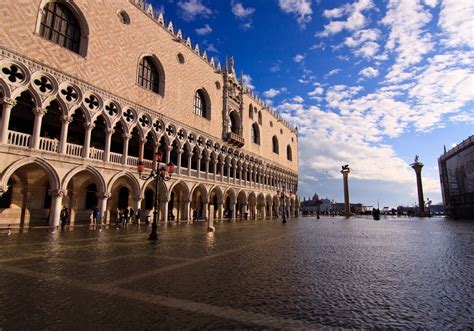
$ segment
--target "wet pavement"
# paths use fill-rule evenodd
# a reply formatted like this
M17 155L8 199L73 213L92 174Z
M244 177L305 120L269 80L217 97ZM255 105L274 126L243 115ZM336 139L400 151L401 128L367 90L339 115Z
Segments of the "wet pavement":
M205 223L159 226L159 242L148 242L149 227L132 225L125 229L107 228L79 228L52 233L52 229L36 229L10 235L0 232L0 330L27 329L222 329L353 328L395 328L468 329L474 326L474 280L474 221L450 221L443 218L388 218L378 222L363 218L349 219L323 217L294 219L285 224L274 220L254 222L216 223L216 233L207 233Z

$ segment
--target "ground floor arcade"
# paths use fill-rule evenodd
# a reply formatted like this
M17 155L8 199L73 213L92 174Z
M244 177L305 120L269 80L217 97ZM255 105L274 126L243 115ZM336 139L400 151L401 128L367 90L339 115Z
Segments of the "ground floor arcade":
M67 159L49 160L34 156L18 157L5 154L4 162L8 162L1 173L0 224L16 226L55 225L59 224L59 214L63 205L70 209L69 222L73 224L89 224L92 220L92 210L97 207L100 212L100 221L104 223L114 222L124 208L140 209L142 222L153 215L156 200L159 222L174 221L207 220L212 209L216 220L260 219L275 218L282 213L284 204L287 215L296 215L298 211L298 197L288 195L283 198L272 191L255 187L241 187L227 183L221 183L173 175L169 181L160 181L158 186L153 178L144 180L130 169L110 168L101 168L91 165L69 163Z

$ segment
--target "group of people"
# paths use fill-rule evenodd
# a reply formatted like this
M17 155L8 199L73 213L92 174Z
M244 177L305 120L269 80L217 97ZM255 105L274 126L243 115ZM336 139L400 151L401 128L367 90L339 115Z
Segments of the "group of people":
M141 217L141 210L139 209L138 208L135 212L130 206L129 208L125 208L121 210L120 208L117 208L116 215L116 225L121 224L125 225L129 223L134 221L139 222Z
M70 210L65 206L63 206L60 212L60 225L62 230L64 230L65 226L69 223L70 214ZM97 206L92 209L92 223L96 225L100 223L101 216L100 214L100 210Z

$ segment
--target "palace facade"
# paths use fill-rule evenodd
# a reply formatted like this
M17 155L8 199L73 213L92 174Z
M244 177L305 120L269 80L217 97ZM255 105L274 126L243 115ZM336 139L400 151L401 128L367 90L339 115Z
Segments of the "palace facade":
M71 209L71 224L85 224L90 221L92 208L100 208L102 222L113 221L118 210L129 207L142 210L142 216L154 208L155 197L159 202L160 221L175 220L188 221L195 215L204 220L213 209L215 218L236 220L247 215L256 219L274 218L283 202L291 215L298 214L298 131L267 106L245 86L235 73L233 58L223 68L169 22L142 1L132 0L89 1L85 0L17 0L2 2L0 28L0 95L1 105L0 134L0 223L24 226L40 224L58 225L62 205ZM161 182L156 193L154 178L143 179L137 171L137 165L143 163L147 174L160 166L155 157L157 153L162 155L161 164L172 162L176 168L170 180ZM285 199L277 195L277 189L286 191Z

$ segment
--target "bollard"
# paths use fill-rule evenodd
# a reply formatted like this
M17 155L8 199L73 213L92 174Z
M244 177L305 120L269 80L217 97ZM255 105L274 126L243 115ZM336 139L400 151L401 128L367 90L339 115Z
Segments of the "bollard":
M213 232L215 231L214 222L214 206L210 204L209 209L208 222L208 226L207 231L209 232Z

